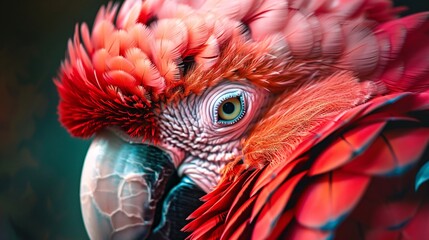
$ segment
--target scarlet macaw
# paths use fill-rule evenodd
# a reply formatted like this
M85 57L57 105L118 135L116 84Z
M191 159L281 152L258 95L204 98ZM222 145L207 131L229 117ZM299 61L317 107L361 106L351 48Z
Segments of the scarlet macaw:
M393 7L389 0L250 0L242 1L220 0L195 1L179 0L126 0L122 6L110 4L100 9L91 32L86 24L77 26L73 39L68 42L68 56L62 65L56 83L60 96L59 113L61 122L74 137L95 137L85 160L81 183L81 205L86 228L91 239L175 239L179 238L204 239L429 239L429 199L428 191L429 165L426 151L429 137L429 13L421 13L402 18L396 16L403 9ZM181 178L164 194L168 179L175 171Z

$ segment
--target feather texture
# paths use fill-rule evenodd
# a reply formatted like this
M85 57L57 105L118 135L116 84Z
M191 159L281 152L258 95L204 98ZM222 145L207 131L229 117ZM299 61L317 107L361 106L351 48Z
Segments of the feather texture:
M327 239L336 236L341 239L353 232L372 238L397 236L406 232L410 222L417 218L417 213L421 207L422 197L428 197L425 191L414 192L414 177L417 171L412 169L424 160L422 150L426 149L429 138L428 127L425 123L429 105L427 100L428 93L409 93L387 95L373 100L344 112L333 120L316 128L317 138L309 136L312 148L308 147L306 141L302 142L288 161L284 161L274 167L267 165L254 171L243 171L237 178L223 181L219 187L223 198L232 198L237 206L249 206L244 209L226 207L227 214L236 218L224 218L225 223L217 226L216 231L224 232L225 236L233 236L235 228L226 230L225 225L238 226L247 231L245 236L256 237L262 234L268 238L281 236L296 240L305 237L311 239ZM389 154L395 153L396 160L389 163L386 171L367 171L366 164L388 159L374 153L375 149L380 153L385 152ZM236 186L249 181L253 183L253 190L248 192L244 189L228 192L229 184ZM205 220L205 215L211 212L199 211L192 223L194 227ZM211 202L220 192L214 190L207 199ZM337 148L337 144L345 144L346 151ZM339 155L339 162L330 163L329 159L336 160ZM395 232L382 230L393 228ZM398 168L399 164L410 166ZM377 141L383 141L383 145L378 145ZM235 223L236 219L246 219ZM367 163L358 163L364 159ZM353 167L354 163L362 167ZM413 147L406 146L413 143Z
M293 239L343 239L348 233L378 239L402 236L417 240L428 235L427 218L429 213L427 189L427 146L429 139L429 44L429 13L423 13L397 19L400 8L394 8L389 0L307 0L188 1L126 0L123 5L109 4L98 12L92 30L85 24L76 27L74 36L67 44L68 55L62 64L56 83L60 96L59 115L62 123L74 136L89 137L106 127L118 127L133 137L156 140L158 135L156 113L163 104L180 100L192 94L198 94L224 80L249 82L279 97L243 141L243 154L223 168L224 176L217 188L203 198L205 203L189 216L194 220L182 230L191 232L190 239L284 238ZM183 65L189 58L191 62L185 72Z
M358 202L365 191L369 182L369 177L361 174L352 174L339 171L335 171L322 176L309 186L298 201L298 204L296 210L296 218L299 223L309 228L314 228L327 231L328 230L334 230L345 218Z
M427 89L429 85L428 81L429 73L429 47L426 43L429 39L429 13L421 13L415 15L389 22L379 26L377 31L381 37L387 38L390 43L391 49L388 56L386 66L380 78L390 90L398 92L403 91L423 91Z
M385 83L390 90L398 91L406 89L420 91L426 87L427 61L419 61L427 56L428 47L420 39L427 39L427 14L415 15L407 18L392 20L399 9L393 8L388 0L352 1L297 1L275 0L269 1L251 0L235 2L227 1L200 1L196 2L152 0L148 1L126 0L122 6L111 4L101 8L96 17L91 32L86 24L77 27L73 38L68 45L68 57L62 65L56 84L61 85L60 120L74 136L89 137L99 128L88 127L98 122L103 127L110 125L91 112L97 112L116 120L109 122L133 136L156 138L156 125L151 113L162 101L179 100L190 94L197 94L226 78L233 80L248 80L275 93L326 78L342 70L362 79ZM184 59L195 59L195 64L183 71L181 66ZM125 122L135 112L141 112L143 117ZM123 112L124 116L113 116L125 105L128 110ZM91 95L86 89L89 85L99 90ZM123 102L119 105L111 104L99 104L98 102ZM141 50L142 54L129 55L136 49ZM80 114L83 100L86 114ZM70 94L66 91L75 91L79 94Z
M361 153L365 152L368 147L374 142L375 137L379 135L381 130L385 127L386 123L384 121L375 123L356 128L337 139L327 148L320 154L318 158L311 167L310 172L311 175L315 175L327 172L339 167L360 155Z

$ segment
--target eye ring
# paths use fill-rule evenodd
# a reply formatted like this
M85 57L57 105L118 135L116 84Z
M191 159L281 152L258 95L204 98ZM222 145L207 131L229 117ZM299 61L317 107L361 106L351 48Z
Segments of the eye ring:
M245 116L245 103L243 94L239 91L228 93L217 100L214 106L214 119L216 123L223 125L231 125L236 123Z

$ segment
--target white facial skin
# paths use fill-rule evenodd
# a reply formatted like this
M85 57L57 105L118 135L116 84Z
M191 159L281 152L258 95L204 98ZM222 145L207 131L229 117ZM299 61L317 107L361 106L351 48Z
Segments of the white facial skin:
M150 237L154 229L159 229L162 234L162 229L168 218L164 213L174 211L169 204L176 204L171 200L165 200L162 211L166 220L153 229L154 217L156 213L155 208L162 195L168 178L176 168L179 174L189 176L204 192L209 192L219 183L222 168L230 161L241 154L242 149L241 141L249 134L249 130L265 111L270 99L270 92L243 81L226 81L208 89L200 95L192 95L180 100L177 104L173 103L164 106L160 109L158 125L160 130L160 142L142 144L143 138L131 138L117 127L97 134L88 152L82 173L81 188L81 205L86 228L92 239L133 239ZM234 107L225 107L226 102L233 103ZM175 192L169 192L166 198ZM173 160L173 167L169 157ZM223 113L219 114L222 109Z
M193 95L181 100L178 104L171 104L164 107L159 116L159 123L162 147L170 152L177 167L179 175L187 175L200 187L207 192L211 191L219 182L221 175L221 169L232 159L241 154L241 141L247 134L249 129L264 110L269 97L269 92L244 81L236 82L226 81L206 90L203 94L197 96ZM241 116L229 121L223 120L219 115L223 103L234 98L239 99L242 108Z

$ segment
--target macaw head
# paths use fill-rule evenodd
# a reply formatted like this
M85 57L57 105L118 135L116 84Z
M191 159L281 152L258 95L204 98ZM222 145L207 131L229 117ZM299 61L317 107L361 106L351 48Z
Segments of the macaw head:
M163 213L157 213L157 203L164 195L164 190L169 176L175 172L183 178L178 185L186 183L203 192L209 192L223 179L233 178L238 171L286 160L296 146L306 137L312 134L311 129L330 120L336 113L362 103L374 93L375 85L366 81L374 72L377 62L358 62L362 52L367 53L364 58L374 59L375 37L368 32L348 31L362 26L356 24L340 25L345 17L339 16L319 21L296 10L286 1L149 1L127 0L119 10L118 5L108 5L99 11L91 32L86 24L77 26L73 39L68 42L68 56L62 65L56 83L60 96L59 113L61 122L73 136L94 139L87 154L81 180L81 204L86 227L92 239L119 238L145 238L157 231L153 221L157 214L172 226L174 220L166 219L166 212L179 211L183 208L195 209L190 200L173 209L169 205L179 190L173 188L165 200ZM334 11L335 6L327 2L322 6L306 6L325 11ZM359 38L360 47L356 53L348 38ZM190 199L201 197L190 193ZM350 55L342 54L349 48Z

